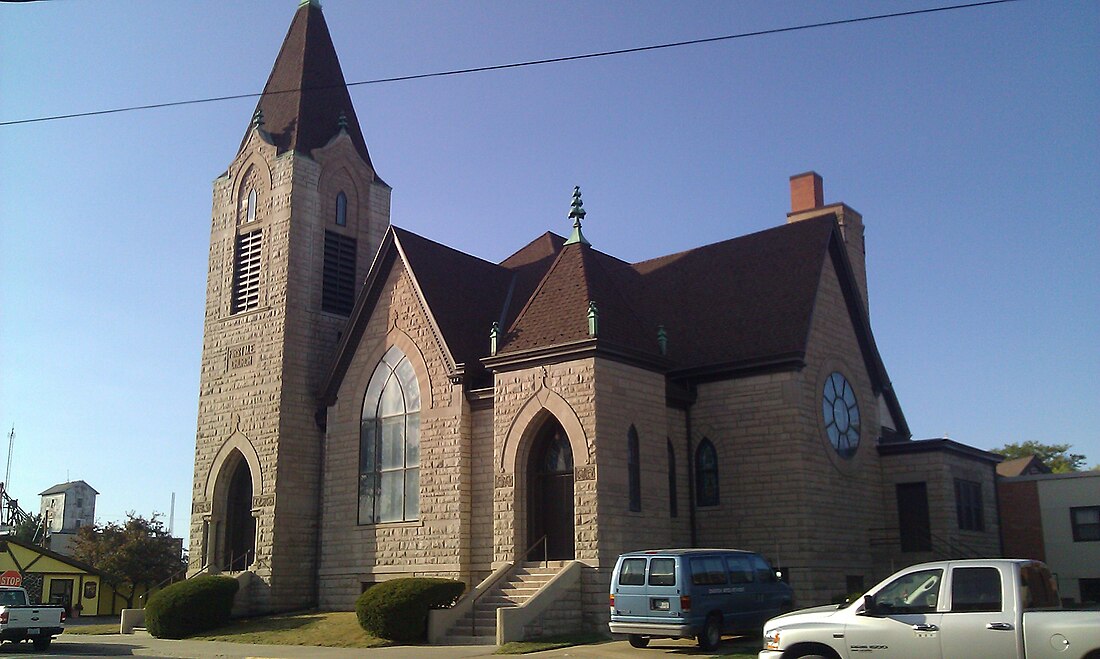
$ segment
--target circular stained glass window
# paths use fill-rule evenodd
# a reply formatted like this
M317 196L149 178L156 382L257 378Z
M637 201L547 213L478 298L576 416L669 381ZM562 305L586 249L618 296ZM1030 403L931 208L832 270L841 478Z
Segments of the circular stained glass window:
M823 388L822 403L823 415L826 433L832 446L841 457L849 458L856 453L860 439L860 412L853 388L844 376L838 372L833 372L827 379Z

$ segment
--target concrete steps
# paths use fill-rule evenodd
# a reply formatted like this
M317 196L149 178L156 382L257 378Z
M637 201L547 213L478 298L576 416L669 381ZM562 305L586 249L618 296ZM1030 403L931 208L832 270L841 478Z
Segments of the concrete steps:
M552 561L547 564L539 563L524 563L519 565L498 585L483 595L475 602L473 610L458 620L448 633L446 642L458 645L491 645L496 643L496 613L498 608L519 606L530 599L549 581L560 572L565 563L561 561Z

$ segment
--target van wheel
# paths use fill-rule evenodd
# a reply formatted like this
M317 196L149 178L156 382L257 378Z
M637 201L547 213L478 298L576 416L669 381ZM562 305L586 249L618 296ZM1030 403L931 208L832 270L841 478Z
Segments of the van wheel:
M714 649L720 643L721 637L721 618L716 612L707 617L703 630L697 638L699 646L703 650L708 651Z
M52 638L47 636L48 637L37 637L33 639L33 648L38 651L43 651L49 648Z
M648 646L650 639L641 635L635 634L631 634L629 637L629 643L632 647L637 648L645 648Z

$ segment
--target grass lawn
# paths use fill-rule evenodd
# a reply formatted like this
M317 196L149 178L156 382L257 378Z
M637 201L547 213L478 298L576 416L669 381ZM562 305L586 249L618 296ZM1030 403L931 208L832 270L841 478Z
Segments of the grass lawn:
M360 627L354 612L308 612L239 620L224 627L191 637L194 640L226 641L243 643L362 648L380 647L391 644L387 641L371 636Z
M118 634L120 629L120 623L117 621L107 623L102 623L75 625L69 625L65 627L64 634L102 635Z

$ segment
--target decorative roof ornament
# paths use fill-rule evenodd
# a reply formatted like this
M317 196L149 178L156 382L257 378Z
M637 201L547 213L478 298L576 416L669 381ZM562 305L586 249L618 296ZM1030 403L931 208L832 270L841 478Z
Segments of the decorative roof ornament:
M256 110L252 119L252 124L254 128L258 129L262 129L264 123L263 109L258 107Z
M498 345L500 334L500 329L498 321L493 321L490 332L490 355L495 356L498 351Z
M299 7L309 5L320 9L321 5L319 0L300 0Z
M346 114L342 109L338 118L338 130L342 130L346 131L348 126L348 122Z
M587 314L589 335L594 338L598 336L599 324L599 313L594 301L590 300Z
M666 330L664 325L658 325L657 340L660 354L663 356L667 355L667 349L668 339Z
M579 186L575 186L570 210L568 217L574 220L573 225L573 231L570 237L564 244L566 245L577 244L590 245L589 241L584 237L581 228L581 221L586 215L583 205Z

